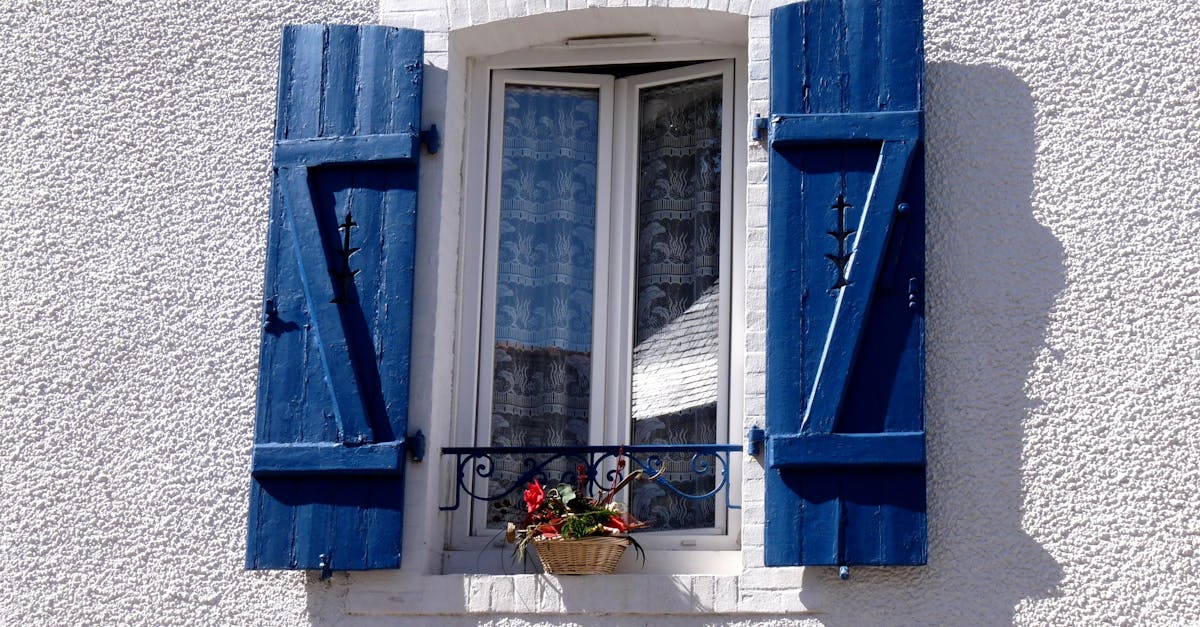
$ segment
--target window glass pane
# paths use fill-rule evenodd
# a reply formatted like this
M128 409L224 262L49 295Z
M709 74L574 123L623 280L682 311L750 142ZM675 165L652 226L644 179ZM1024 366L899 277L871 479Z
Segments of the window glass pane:
M555 446L588 444L589 423L599 90L510 84L505 88L497 277L491 437L491 446ZM490 492L493 496L510 489L524 469L524 457L496 457ZM520 490L493 504L488 513L489 527L502 520L522 521L524 512ZM571 468L547 468L554 478L574 468L573 462L562 462Z
M717 401L719 392L720 306L719 290L721 199L721 158L722 80L719 76L643 89L639 96L637 276L632 385L633 442L637 444L716 443ZM715 526L714 498L690 500L656 483L635 483L631 506L636 517L653 522L655 529L684 529ZM690 454L665 455L666 478L683 493L702 494L713 489L719 464L710 458L695 466ZM709 463L710 473L696 474L693 469Z

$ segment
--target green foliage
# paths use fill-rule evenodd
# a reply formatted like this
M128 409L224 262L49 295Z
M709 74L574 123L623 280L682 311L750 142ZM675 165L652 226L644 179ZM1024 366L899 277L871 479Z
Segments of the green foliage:
M599 510L576 514L566 517L561 526L560 532L563 537L569 539L577 539L600 533L604 525L614 516L613 512L605 510Z

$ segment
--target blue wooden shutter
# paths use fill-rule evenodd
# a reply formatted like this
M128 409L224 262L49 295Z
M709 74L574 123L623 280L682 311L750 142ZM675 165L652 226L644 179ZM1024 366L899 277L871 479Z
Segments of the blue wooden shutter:
M767 468L765 554L766 565L912 565L926 562L923 342L924 221L922 88L923 60L921 0L811 0L772 11L771 54L767 359Z
M344 570L396 568L400 562L405 441L407 418L423 47L423 32L374 26L306 25L285 28L282 41L256 431L253 458L247 568Z

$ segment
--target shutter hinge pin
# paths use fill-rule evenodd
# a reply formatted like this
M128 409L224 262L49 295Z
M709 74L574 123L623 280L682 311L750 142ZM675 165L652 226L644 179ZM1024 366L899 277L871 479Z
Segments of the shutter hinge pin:
M765 438L765 431L756 425L754 425L748 430L746 442L748 455L757 457L763 453Z
M405 440L405 446L410 456L411 460L415 463L419 463L424 459L426 448L426 439L422 431L418 429L415 433L409 436Z
M768 118L762 116L756 113L752 124L751 136L753 141L760 142L766 141L768 134Z
M440 147L440 137L437 125L432 123L429 129L424 130L419 133L421 143L425 145L426 149L429 154L437 154Z

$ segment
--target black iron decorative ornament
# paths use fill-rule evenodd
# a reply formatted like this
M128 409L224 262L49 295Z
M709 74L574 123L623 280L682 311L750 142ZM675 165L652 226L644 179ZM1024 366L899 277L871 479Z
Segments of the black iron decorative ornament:
M361 249L357 247L351 247L350 241L352 228L359 226L353 219L352 212L347 211L345 218L337 228L342 234L342 248L338 252L342 262L340 269L330 272L338 281L338 287L337 294L331 302L339 304L351 304L357 302L353 285L354 277L359 271L350 268L350 257Z
M849 284L846 275L850 254L847 248L847 240L850 235L855 234L855 229L846 229L846 210L854 206L846 203L844 194L840 193L835 204L830 207L837 212L837 230L826 232L837 240L837 253L825 255L833 262L837 271L837 277L831 289L836 290Z

